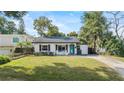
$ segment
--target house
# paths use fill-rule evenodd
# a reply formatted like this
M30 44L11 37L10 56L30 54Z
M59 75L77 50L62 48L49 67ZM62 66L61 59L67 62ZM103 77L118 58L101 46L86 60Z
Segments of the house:
M80 43L78 39L74 37L38 37L34 39L32 43L33 43L35 53L36 52L52 52L57 55L76 55L77 53L77 44L79 44Z
M31 36L27 35L23 35L11 34L0 34L0 54L9 54L13 53L13 51L17 45L18 42L26 42L24 41L32 42L33 38Z

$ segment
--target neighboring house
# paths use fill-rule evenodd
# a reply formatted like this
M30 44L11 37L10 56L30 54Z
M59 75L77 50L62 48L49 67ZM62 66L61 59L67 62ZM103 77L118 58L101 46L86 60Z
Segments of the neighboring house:
M52 52L57 55L76 55L77 53L77 44L80 43L78 39L73 37L39 37L35 38L33 42L32 41L34 48L35 52Z
M33 38L31 36L25 35L9 34L0 34L0 54L11 54L17 45L18 41L19 42L27 41L32 42Z

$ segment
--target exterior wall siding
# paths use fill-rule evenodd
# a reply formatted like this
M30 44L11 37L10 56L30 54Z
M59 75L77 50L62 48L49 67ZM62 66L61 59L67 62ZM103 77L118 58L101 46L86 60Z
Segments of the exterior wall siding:
M71 43L51 43L53 44L49 43L34 43L33 46L34 46L35 52L40 52L39 50L39 45L50 45L50 52L52 52L58 55L69 55L70 53L70 47ZM66 45L64 46L68 45L68 50L66 50L62 52L60 52L56 51L56 45ZM75 44L74 42L75 52L74 54L77 54L76 42ZM41 52L45 52L46 51L41 51ZM48 52L47 50L46 52Z

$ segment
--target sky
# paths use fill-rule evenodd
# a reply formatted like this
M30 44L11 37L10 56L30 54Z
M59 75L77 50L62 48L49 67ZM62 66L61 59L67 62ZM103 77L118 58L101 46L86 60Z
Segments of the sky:
M83 12L79 11L74 11L76 12L72 11L29 11L31 12L27 12L29 13L23 17L25 24L25 28L27 33L31 35L35 36L39 35L36 33L38 32L34 30L33 27L33 21L41 16L45 16L49 18L48 19L52 20L52 24L56 25L57 26L58 26L60 32L62 32L66 34L73 31L79 32L80 28L82 24L81 23L81 17L83 14Z

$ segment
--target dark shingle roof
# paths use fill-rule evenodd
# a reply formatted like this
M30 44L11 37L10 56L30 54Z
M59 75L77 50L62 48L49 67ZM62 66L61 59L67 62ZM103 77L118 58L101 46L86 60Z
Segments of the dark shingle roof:
M38 37L34 39L33 42L34 43L79 43L79 40L77 38L73 37Z

